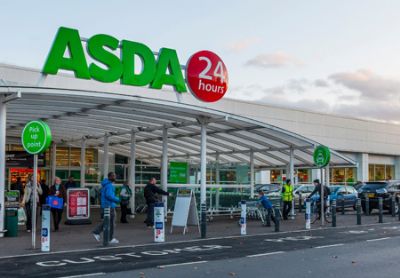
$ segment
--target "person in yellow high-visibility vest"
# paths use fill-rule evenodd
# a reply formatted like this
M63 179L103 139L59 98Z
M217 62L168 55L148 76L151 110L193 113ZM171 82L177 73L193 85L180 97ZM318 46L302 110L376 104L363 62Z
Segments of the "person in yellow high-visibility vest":
M292 206L293 194L293 187L290 179L288 179L282 188L282 192L283 210L283 219L286 220L288 219L288 215L290 211Z

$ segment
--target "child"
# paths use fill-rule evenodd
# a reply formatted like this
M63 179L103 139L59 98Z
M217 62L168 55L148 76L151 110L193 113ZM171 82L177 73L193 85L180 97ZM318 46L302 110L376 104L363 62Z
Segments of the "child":
M271 219L275 224L275 217L273 215L273 207L271 201L267 198L269 197L265 196L263 191L261 190L257 193L259 193L259 200L258 202L262 205L264 209L266 209L268 213L267 216L267 217L271 217Z

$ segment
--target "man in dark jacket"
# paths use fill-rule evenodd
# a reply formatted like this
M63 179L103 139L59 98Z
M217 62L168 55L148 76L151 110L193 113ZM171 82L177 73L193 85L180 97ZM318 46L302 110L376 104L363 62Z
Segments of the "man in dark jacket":
M314 186L315 184L315 188L313 191L308 197L309 200L313 195L317 193L319 194L319 198L316 203L318 209L318 213L319 215L318 219L321 219L321 195L322 185L319 180L320 179L315 179L313 182ZM324 185L323 186L324 190L323 194L324 204L324 210L326 210L327 206L327 199L331 192L328 186Z
M147 217L145 221L144 221L147 225L147 227L153 227L154 223L154 209L155 203L159 201L158 200L157 194L168 196L169 196L169 193L163 190L156 186L156 178L152 177L149 181L147 185L145 186L144 191L144 196L146 200L147 208Z

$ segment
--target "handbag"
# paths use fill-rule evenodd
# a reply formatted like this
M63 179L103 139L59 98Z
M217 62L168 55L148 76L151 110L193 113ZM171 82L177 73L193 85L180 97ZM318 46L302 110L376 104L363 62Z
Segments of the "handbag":
M26 214L24 208L19 208L18 211L18 223L19 223L23 224L26 220Z
M46 202L51 208L62 209L63 209L63 204L64 206L63 199L56 196L49 196L46 198Z

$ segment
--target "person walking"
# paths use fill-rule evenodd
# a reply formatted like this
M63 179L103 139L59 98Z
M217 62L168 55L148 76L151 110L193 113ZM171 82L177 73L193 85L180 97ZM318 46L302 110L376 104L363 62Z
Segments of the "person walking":
M144 189L144 196L146 200L147 208L147 217L144 223L146 223L147 227L153 227L154 225L154 211L155 203L158 202L158 198L157 194L163 195L165 196L169 196L169 193L163 190L156 186L156 178L152 177L147 184Z
M259 197L258 204L259 202L266 211L267 209L267 217L270 218L275 224L275 218L273 214L273 207L271 202L261 189L258 191Z
M46 201L49 194L49 187L46 183L46 180L42 179L40 183L41 184L42 192L41 196L40 197L40 215L42 215L43 206L46 204Z
M288 215L290 211L292 206L293 194L293 187L289 178L283 186L282 189L283 211L283 218L284 220L288 220Z
M102 184L101 193L101 214L104 215L104 208L110 208L110 228L109 235L111 239L110 243L115 244L120 243L117 239L112 236L114 236L115 218L115 210L116 204L120 203L120 199L115 196L115 188L113 184L115 182L116 176L115 172L110 172L107 177L102 181L101 186ZM102 231L103 233L104 227L104 219L103 222L98 225L93 232L93 235L98 242L100 241L100 235Z
M49 192L49 196L55 196L59 198L63 199L63 204L65 203L66 197L66 190L59 177L55 177L55 179L54 184L50 187ZM51 212L53 217L54 229L56 233L59 229L59 225L61 221L64 208L64 204L63 207L59 209L60 208L51 208Z
M120 195L121 199L121 204L120 202L121 210L121 215L120 222L123 223L128 223L127 218L128 207L130 199L132 196L132 192L130 187L129 186L128 182L125 181L121 189Z
M69 176L68 179L68 180L64 185L65 189L68 190L70 188L76 188L78 187L75 181L73 176Z
M32 217L33 207L34 197L36 200L37 209L40 202L39 196L43 194L42 189L40 183L38 182L35 190L34 185L33 176L31 175L28 176L28 181L25 187L24 194L21 205L23 207L25 207L27 220L26 223L26 230L27 232L31 232L32 228Z

